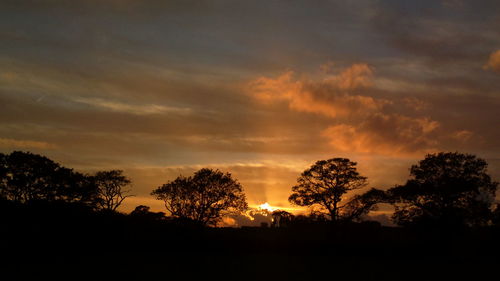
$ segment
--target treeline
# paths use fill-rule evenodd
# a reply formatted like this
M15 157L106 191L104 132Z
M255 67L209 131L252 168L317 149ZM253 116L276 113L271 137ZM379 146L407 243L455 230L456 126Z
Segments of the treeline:
M25 204L41 201L51 203L69 203L86 207L93 210L110 211L115 211L127 197L131 196L126 188L131 182L120 170L100 171L93 174L84 174L65 167L43 156L25 152L15 151L9 154L0 154L0 199L16 203Z
M498 183L492 180L487 171L487 162L473 155L454 152L430 154L410 168L410 177L405 184L395 186L385 191L373 187L364 193L347 197L350 191L367 187L367 178L359 174L356 168L357 163L345 158L335 158L318 161L299 176L288 200L294 205L311 207L313 211L309 214L297 216L282 210L278 210L272 213L273 221L272 226L283 227L300 224L325 223L343 224L363 221L367 214L377 209L380 204L389 204L395 209L391 219L396 225L410 227L433 227L450 228L491 226L500 224L500 206L495 200ZM245 197L240 184L227 173L203 168L191 177L180 177L163 185L151 192L157 199L163 200L168 211L175 216L195 221L205 225L215 225L225 215L241 212L246 209Z
M321 213L326 213L333 222L358 220L364 215L377 208L378 204L390 204L395 208L392 217L393 222L401 226L452 227L478 227L500 224L500 205L495 200L498 183L493 181L487 171L487 162L473 155L454 152L430 154L410 168L410 177L405 184L395 186L385 191L373 188L362 194L354 196L349 200L344 200L345 193L366 186L366 178L360 175L355 169L356 163L343 158L337 158L319 161L302 173L292 191L289 201L300 206L319 206Z
M427 270L448 273L468 269L475 273L493 271L498 263L499 240L499 207L493 200L497 185L486 173L486 162L471 155L455 153L441 153L429 155L411 168L410 179L403 185L384 190L370 189L364 193L348 197L350 190L366 187L366 179L356 171L356 164L347 159L337 158L319 161L301 174L288 199L295 205L314 207L314 211L305 215L294 215L283 210L273 211L271 227L246 227L236 228L216 227L223 217L248 212L243 186L228 173L204 168L187 177L181 176L154 189L151 194L164 202L168 213L152 212L148 206L139 205L129 214L119 213L117 208L129 195L130 180L120 171L115 170L84 174L64 167L40 155L16 151L9 154L0 154L0 248L3 259L2 277L8 281L59 276L65 279L77 276L83 279L116 279L136 277L141 280L164 278L176 280L232 279L247 280L267 279L280 280L300 280L357 274L370 278L391 275L401 277ZM395 206L393 221L404 227L382 227L375 222L363 221L363 216L382 203Z
M410 168L410 177L404 185L398 185L386 190L371 188L364 193L348 197L350 191L367 187L367 178L358 173L356 163L344 158L335 158L318 161L300 175L288 199L294 205L312 207L311 214L297 216L282 210L272 212L272 227L286 227L316 224L343 224L362 221L372 211L377 209L380 204L391 204L394 208L392 219L395 224L408 227L480 227L500 224L500 207L494 200L498 184L487 174L487 162L471 154L442 153L430 154ZM25 152L15 151L9 154L0 154L0 200L4 206L62 206L76 206L89 212L101 213L106 212L117 213L117 208L131 195L129 188L131 181L119 170L101 171L91 174L84 174L65 167L43 156ZM157 199L164 202L168 216L162 212L151 212L148 206L139 205L129 214L131 218L188 225L217 226L223 217L241 215L249 211L242 185L228 173L204 168L187 177L180 176L153 190L151 194Z

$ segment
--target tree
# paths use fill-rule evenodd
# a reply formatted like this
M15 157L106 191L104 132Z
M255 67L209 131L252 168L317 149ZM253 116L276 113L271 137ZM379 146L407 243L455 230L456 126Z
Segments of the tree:
M150 213L150 207L145 205L139 205L129 214L132 216L143 216L149 213Z
M8 168L7 155L0 153L0 199L5 200L9 199L7 198L9 194L8 188L9 190L8 182L9 176L8 172Z
M98 188L99 199L98 204L100 209L114 211L119 207L126 198L133 196L133 195L126 194L131 191L122 189L127 186L131 183L130 179L123 175L123 170L111 170L109 171L100 171L95 174L93 178Z
M410 179L403 185L397 186L388 190L388 195L395 208L393 219L398 225L432 224L444 226L473 225L485 225L491 217L491 208L498 183L492 181L487 172L487 165L486 161L469 154L463 154L456 152L441 153L427 155L425 159L420 161L417 165L413 165L410 170Z
M194 173L193 177L187 177L179 176L175 180L168 182L154 190L151 194L159 200L163 200L166 208L172 216L183 219L189 219L194 221L203 225L214 225L221 220L224 215L231 213L240 213L246 210L248 207L242 187L239 182L232 178L230 174L215 170L204 168Z
M361 176L356 170L356 163L344 158L335 158L331 159L318 161L308 169L304 171L297 180L298 184L292 187L293 192L288 200L293 204L301 206L306 206L319 205L328 212L332 221L338 221L341 219L340 214L340 210L344 207L339 205L344 196L348 191L360 188L366 185L366 177Z
M291 223L294 218L294 215L286 211L282 210L276 210L272 212L272 227L287 227Z
M153 221L158 220L163 220L165 217L165 213L161 212L151 212L149 206L142 205L138 205L130 214L130 216L133 217L145 220Z
M375 188L373 188L368 191L362 194L356 195L351 199L344 205L343 212L342 216L344 220L349 221L359 221L362 217L362 216L367 214L371 211L377 210L377 203L383 203L387 201L385 192Z
M497 203L493 212L492 221L493 225L498 226L500 227L500 203Z
M41 200L51 202L55 201L76 202L92 206L95 204L97 196L97 188L93 182L88 176L81 173L76 172L71 169L63 167L59 164L43 156L27 152L15 151L10 154L0 154L0 193L2 198L20 203L24 203Z

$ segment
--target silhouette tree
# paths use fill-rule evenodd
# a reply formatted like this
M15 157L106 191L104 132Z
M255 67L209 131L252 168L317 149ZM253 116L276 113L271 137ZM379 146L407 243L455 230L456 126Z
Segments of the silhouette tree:
M487 162L471 154L451 153L442 152L437 154L430 154L416 165L412 166L410 170L410 179L404 184L388 190L388 195L395 208L393 219L398 225L433 224L445 226L470 225L485 225L491 217L491 205L493 201L498 183L492 182L491 178L487 173Z
M172 216L183 219L190 219L203 225L214 225L221 220L222 216L231 213L240 213L248 208L242 186L228 173L224 173L218 170L204 168L194 173L193 177L186 177L180 176L174 180L163 185L154 190L151 194L159 200L163 200L166 208Z
M148 206L143 205L139 205L129 214L135 216L140 216L149 213L150 207Z
M375 188L373 188L368 191L360 195L356 195L344 205L342 212L342 218L347 221L359 221L363 215L367 214L371 211L377 210L377 203L383 203L387 201L387 197L385 192Z
M122 189L127 186L131 183L130 179L123 175L123 170L111 170L109 171L100 171L95 174L93 178L98 188L99 199L98 204L100 209L114 211L117 209L126 198L133 196L133 195L126 194L131 191Z
M494 226L500 226L500 203L497 203L493 212L492 221Z
M288 200L293 204L301 206L307 206L318 205L325 209L329 214L332 221L337 221L341 219L340 212L343 206L339 205L343 198L343 195L349 191L363 187L366 183L366 177L360 176L356 169L356 163L344 158L335 158L331 159L318 161L308 169L304 171L297 180L298 184L292 187L293 192Z
M294 215L286 211L282 210L276 210L272 212L272 227L284 227L289 226L290 222L294 219Z
M139 218L145 220L161 220L165 218L165 213L161 212L151 212L149 206L142 205L138 205L130 214L131 217Z
M97 187L89 177L85 175L64 167L57 163L43 156L34 154L27 152L15 151L7 155L1 153L0 160L0 195L5 199L21 203L40 200L52 202L53 201L78 202L94 206L97 198Z
M9 187L9 177L8 173L9 167L7 160L7 155L0 153L0 199L3 200L8 200L8 196L10 192Z

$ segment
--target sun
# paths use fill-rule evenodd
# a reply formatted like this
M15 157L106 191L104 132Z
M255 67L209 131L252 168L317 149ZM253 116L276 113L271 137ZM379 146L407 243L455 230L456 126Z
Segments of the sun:
M270 212L272 212L278 209L273 207L266 202L262 204L257 207L262 210L266 210Z

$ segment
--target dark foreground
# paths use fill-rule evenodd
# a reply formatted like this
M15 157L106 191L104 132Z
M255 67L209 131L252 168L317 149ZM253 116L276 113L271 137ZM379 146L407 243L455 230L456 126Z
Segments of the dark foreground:
M36 280L44 278L99 280L121 280L126 279L153 280L332 280L341 278L366 279L448 279L457 277L479 279L491 275L494 281L500 273L500 232L498 228L444 230L440 229L408 229L381 227L376 224L322 225L304 225L286 228L202 228L192 225L154 220L109 213L94 213L66 207L24 207L2 206L0 230L2 262L1 269L2 280Z

